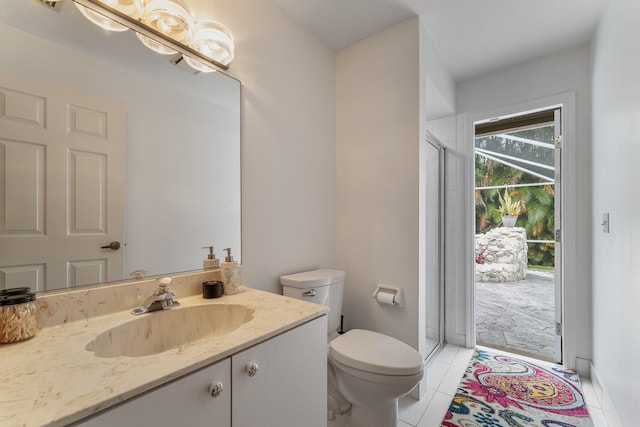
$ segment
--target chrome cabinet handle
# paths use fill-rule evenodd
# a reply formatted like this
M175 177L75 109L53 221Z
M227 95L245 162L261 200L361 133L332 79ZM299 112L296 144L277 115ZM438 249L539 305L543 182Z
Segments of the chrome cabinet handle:
M309 291L303 292L302 296L307 297L312 297L316 296L317 292L315 289L310 289Z
M249 377L253 377L257 374L258 370L258 364L256 363L252 363L254 364L248 365L246 366L245 370L247 374Z
M114 241L109 244L104 246L101 246L101 249L110 249L114 251L119 250L121 245L119 241Z
M217 382L210 384L208 389L210 394L212 398L216 398L220 396L224 388L222 383L220 382Z

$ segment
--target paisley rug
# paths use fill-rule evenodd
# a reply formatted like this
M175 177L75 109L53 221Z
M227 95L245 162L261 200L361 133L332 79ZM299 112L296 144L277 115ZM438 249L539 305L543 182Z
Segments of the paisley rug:
M577 373L560 367L544 368L520 359L476 349L442 423L441 427L593 427L581 389Z

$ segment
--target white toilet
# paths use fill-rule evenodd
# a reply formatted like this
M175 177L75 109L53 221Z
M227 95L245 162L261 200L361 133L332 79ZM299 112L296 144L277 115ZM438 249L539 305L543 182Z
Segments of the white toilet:
M345 272L334 270L315 270L280 277L284 295L291 297L329 306L330 310L328 321L328 401L329 411L341 413L351 408L351 418L350 427L396 427L398 422L398 399L411 391L421 379L423 375L423 361L420 353L408 345L391 337L372 331L355 329L339 335L337 330L340 325Z

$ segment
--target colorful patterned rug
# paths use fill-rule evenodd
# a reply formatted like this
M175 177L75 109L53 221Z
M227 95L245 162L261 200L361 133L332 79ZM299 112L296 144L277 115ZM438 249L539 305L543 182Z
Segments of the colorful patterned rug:
M578 377L574 371L566 370L560 367L544 368L520 359L477 349L469 364L442 424L441 427L581 427L593 427L581 389Z

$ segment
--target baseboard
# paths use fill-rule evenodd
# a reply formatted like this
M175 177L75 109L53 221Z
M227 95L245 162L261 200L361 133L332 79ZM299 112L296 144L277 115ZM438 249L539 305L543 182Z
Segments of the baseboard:
M587 359L576 357L575 362L576 369L575 369L580 377L581 378L590 378L591 372L590 374L591 361Z
M607 422L608 427L621 427L623 426L609 395L599 379L597 372L593 364L590 364L590 379L597 399L601 409Z
M462 334L455 334L451 335L445 335L445 342L451 344L455 345L460 347L467 348L466 341L466 335Z

